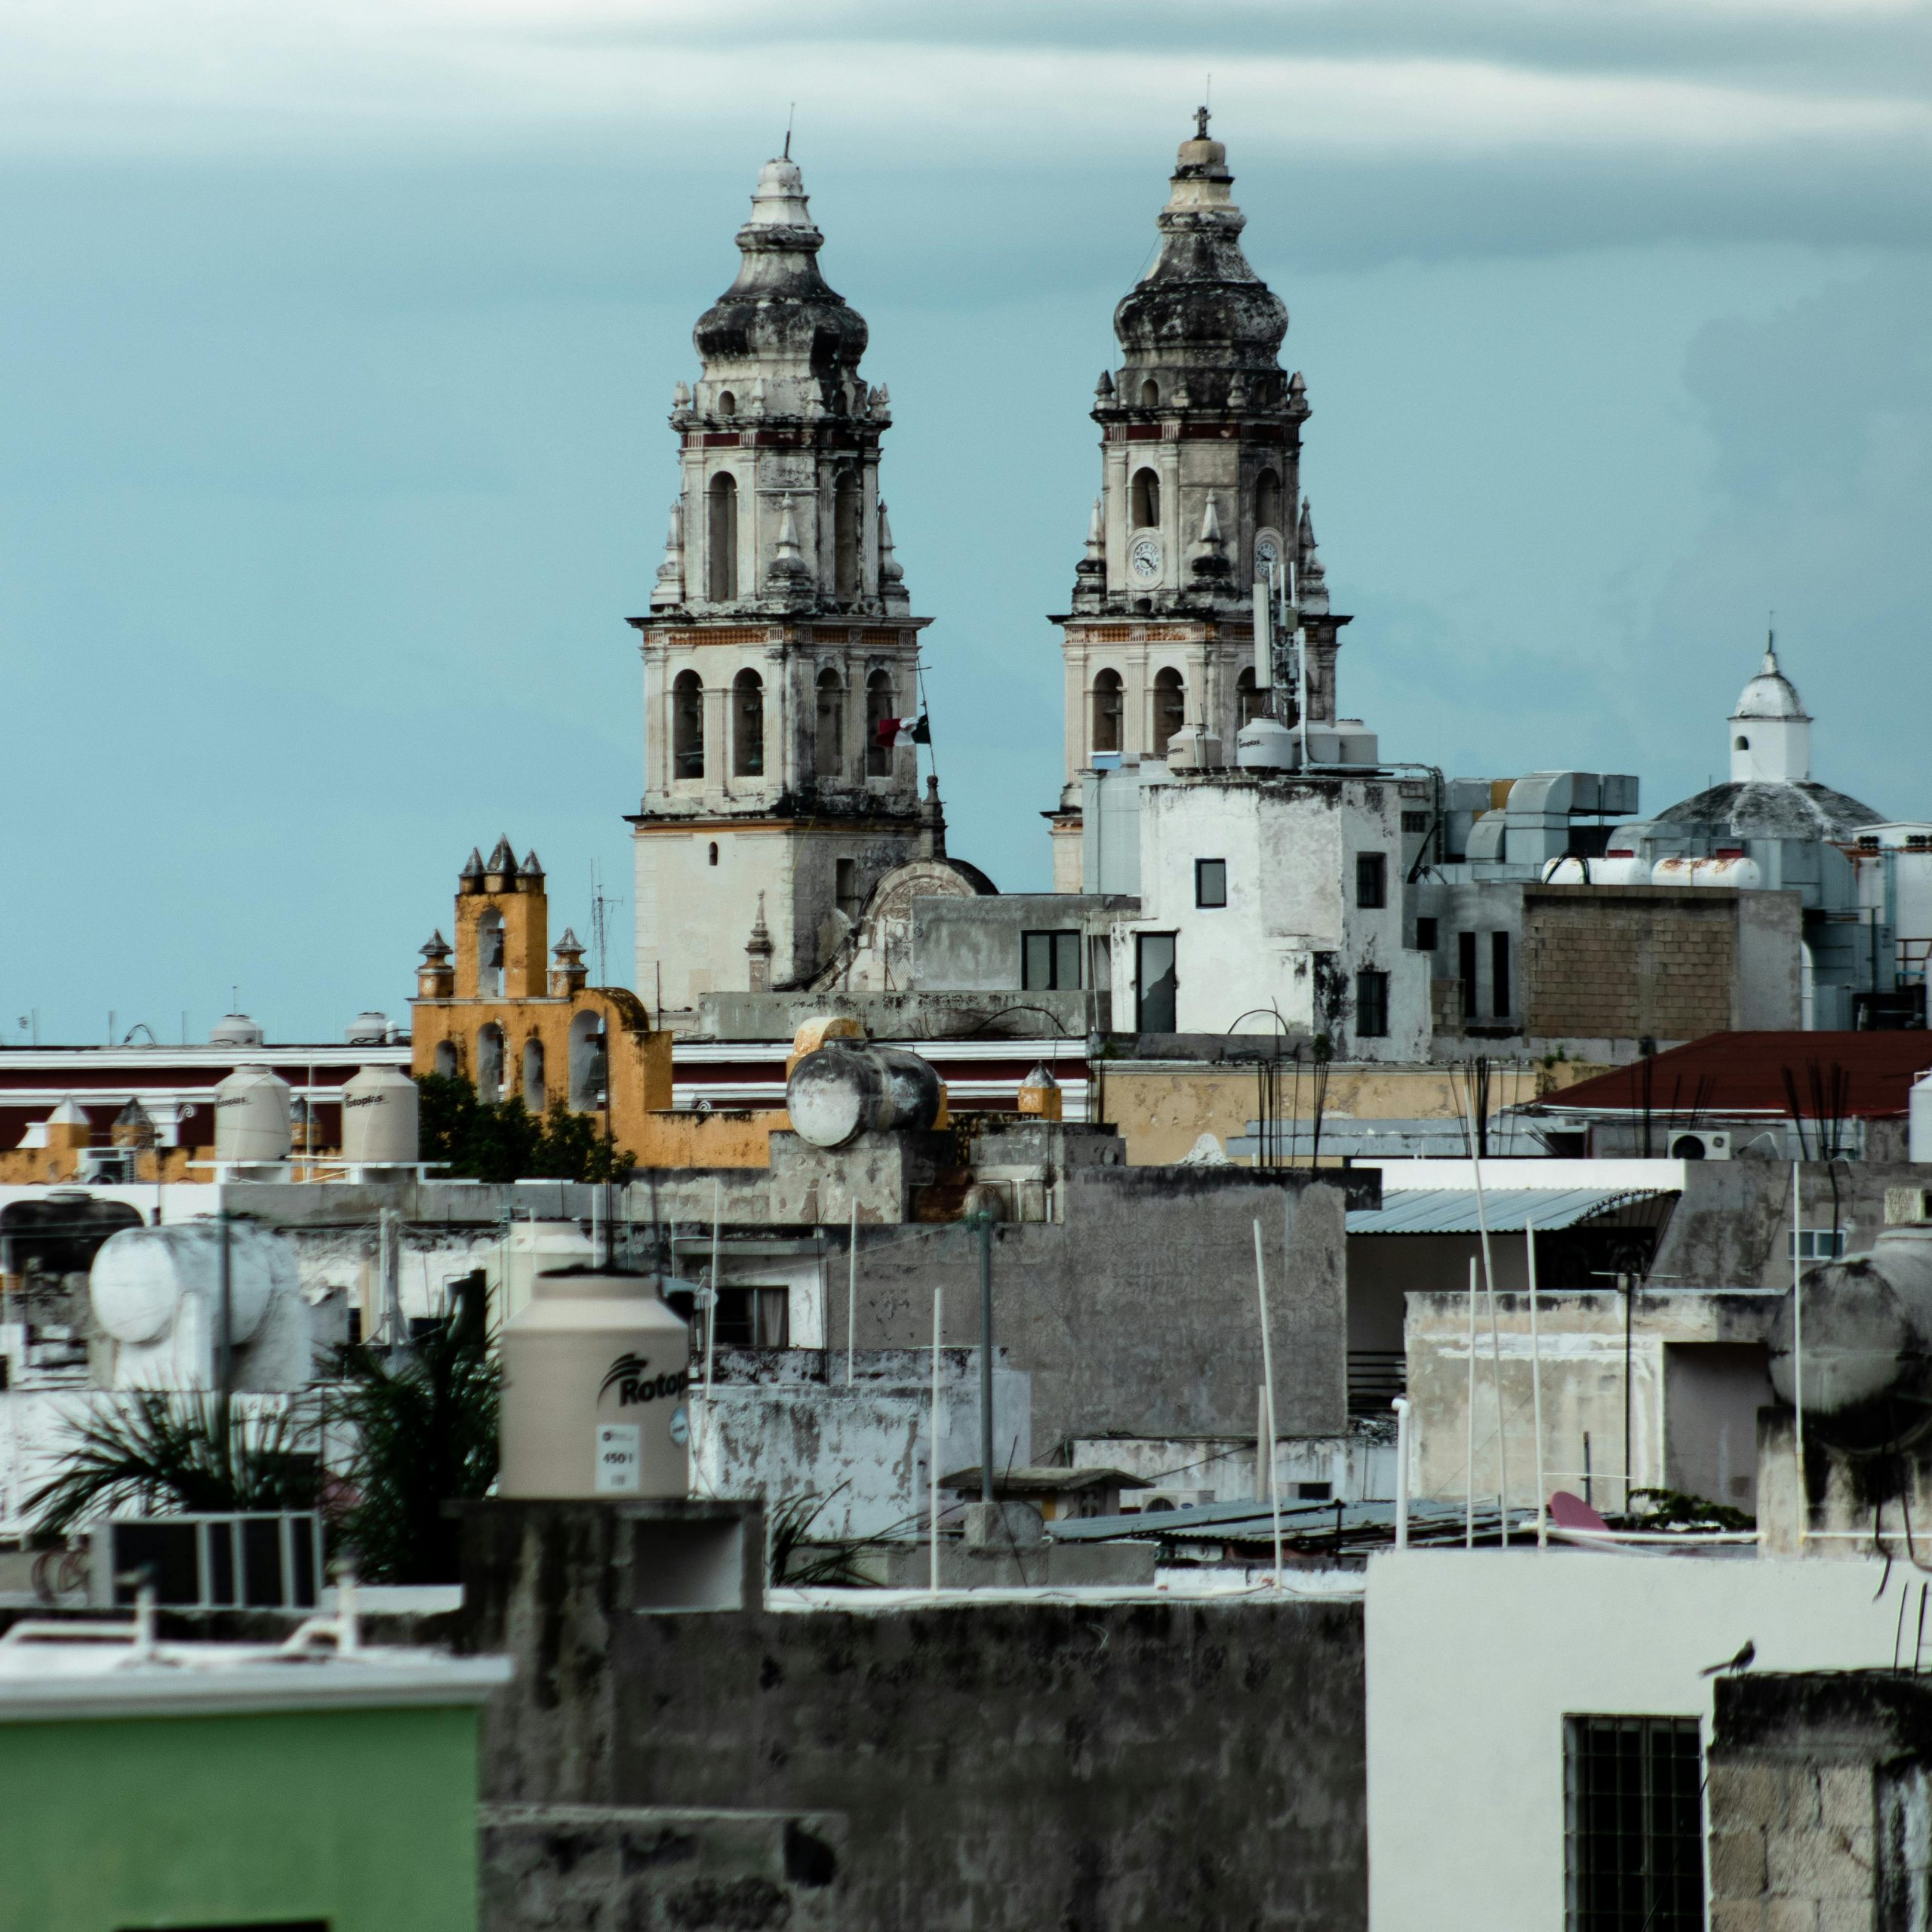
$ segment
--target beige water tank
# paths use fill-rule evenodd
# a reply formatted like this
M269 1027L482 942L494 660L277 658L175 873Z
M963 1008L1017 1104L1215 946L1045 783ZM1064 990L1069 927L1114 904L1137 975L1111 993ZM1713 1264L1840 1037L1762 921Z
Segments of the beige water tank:
M574 1220L532 1220L514 1221L496 1241L478 1254L488 1281L493 1324L500 1325L522 1310L531 1300L534 1281L544 1272L586 1267L598 1259L595 1249L580 1223Z
M394 1066L376 1066L361 1068L343 1087L342 1100L342 1154L346 1162L397 1165L417 1161L419 1146L419 1091L414 1080Z
M504 1377L500 1413L500 1472L497 1493L506 1498L585 1499L686 1497L689 1489L688 1386L690 1341L688 1327L660 1298L655 1275L587 1266L547 1272L535 1277L531 1302L504 1325L501 1343Z
M260 1066L238 1069L218 1084L214 1094L215 1160L224 1162L278 1162L288 1159L292 1144L291 1091L288 1084L270 1069Z

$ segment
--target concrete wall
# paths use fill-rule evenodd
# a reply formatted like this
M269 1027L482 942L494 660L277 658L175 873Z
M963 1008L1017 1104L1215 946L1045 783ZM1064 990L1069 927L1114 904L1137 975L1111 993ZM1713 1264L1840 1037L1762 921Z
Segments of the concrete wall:
M841 1932L964 1932L1005 1927L1113 1932L1265 1925L1287 1932L1358 1932L1364 1925L1361 1620L1353 1603L1231 1599L921 1603L916 1597L854 1593L849 1608L668 1614L631 1611L593 1509L539 1505L543 1513L469 1543L466 1568L466 1647L509 1651L518 1675L485 1713L485 1801L843 1816L849 1823L837 1852Z
M1375 1932L1438 1932L1448 1922L1498 1932L1546 1932L1564 1923L1564 1715L1571 1713L1697 1716L1709 1725L1713 1680L1700 1673L1754 1640L1759 1667L1777 1671L1869 1668L1890 1664L1905 1578L1875 1562L1824 1563L1683 1555L1657 1558L1566 1550L1518 1554L1423 1550L1371 1558L1367 1583L1370 1912Z
M1075 931L1082 936L1081 988L1105 991L1108 987L1106 943L1112 922L1138 910L1138 900L1124 894L1026 894L963 900L921 899L912 909L912 989L921 991L1019 992L1023 983L1021 934L1027 931Z
M998 1226L992 1261L997 1338L1016 1367L1032 1374L1035 1453L1046 1458L1062 1437L1124 1429L1138 1434L1251 1432L1262 1373L1254 1276L1254 1222L1260 1220L1268 1266L1278 1424L1284 1434L1333 1435L1343 1430L1346 1411L1345 1198L1342 1189L1284 1174L1226 1168L1152 1169L1077 1169L1066 1177L1061 1223ZM860 1348L915 1348L931 1339L933 1289L942 1288L946 1342L968 1346L977 1340L979 1303L977 1244L968 1229L955 1226L860 1239L857 1340ZM832 1294L827 1310L828 1344L836 1357L844 1349L844 1298Z

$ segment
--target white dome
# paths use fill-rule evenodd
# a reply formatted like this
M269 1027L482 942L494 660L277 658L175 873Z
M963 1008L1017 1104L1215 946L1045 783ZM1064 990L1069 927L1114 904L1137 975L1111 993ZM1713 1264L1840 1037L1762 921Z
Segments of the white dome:
M1774 648L1767 650L1760 672L1745 686L1733 715L1734 719L1801 720L1807 718L1800 695L1779 669Z

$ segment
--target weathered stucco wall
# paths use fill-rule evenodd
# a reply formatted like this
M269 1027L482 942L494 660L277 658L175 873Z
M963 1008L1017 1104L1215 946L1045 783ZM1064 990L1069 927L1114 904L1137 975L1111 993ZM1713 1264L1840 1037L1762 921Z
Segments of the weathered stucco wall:
M1062 1223L997 1226L992 1264L996 1337L1014 1366L1032 1376L1035 1453L1048 1457L1062 1437L1120 1430L1137 1434L1251 1433L1263 1374L1254 1272L1254 1222L1260 1220L1269 1275L1278 1421L1283 1434L1338 1434L1346 1426L1345 1196L1341 1188L1282 1174L1232 1169L1084 1168L1066 1174ZM860 1234L857 1339L860 1348L912 1348L931 1341L933 1288L943 1291L944 1338L949 1345L976 1343L979 1323L978 1251L971 1230L957 1226ZM832 1294L826 1310L827 1343L835 1356L845 1348L845 1297Z

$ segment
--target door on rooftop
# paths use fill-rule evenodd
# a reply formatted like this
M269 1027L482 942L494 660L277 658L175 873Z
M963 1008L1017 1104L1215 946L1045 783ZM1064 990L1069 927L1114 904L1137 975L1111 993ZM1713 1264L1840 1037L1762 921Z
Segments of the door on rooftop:
M1178 1030L1176 1022L1177 1003L1176 937L1175 934L1142 934L1137 936L1137 1030L1144 1033L1174 1033Z

